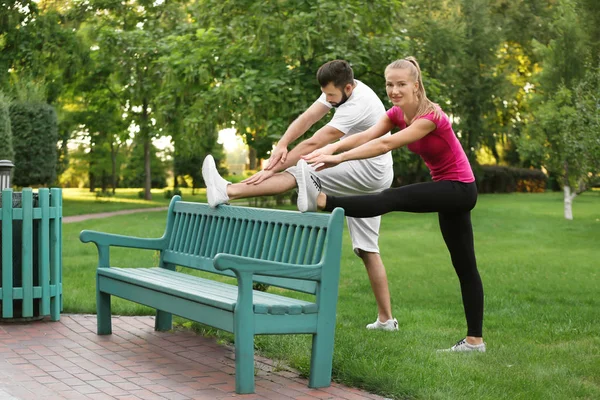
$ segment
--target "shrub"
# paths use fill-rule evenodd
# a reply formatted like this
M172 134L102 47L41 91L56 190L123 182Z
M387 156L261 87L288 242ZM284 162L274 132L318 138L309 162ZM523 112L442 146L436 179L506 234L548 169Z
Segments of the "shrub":
M13 181L15 185L24 187L34 185L50 185L55 181L56 175L58 128L57 116L53 107L44 103L32 103L14 102L9 107L13 140L15 172Z
M167 199L171 199L173 196L178 195L182 197L182 193L180 189L176 188L172 191L170 189L165 191L164 193L164 197Z
M546 188L548 177L540 170L512 167L483 165L475 168L475 173L477 185L479 193L500 193L523 192L544 192Z
M5 96L1 91L0 93L0 160L9 160L14 161L14 157L12 133L10 119L9 108L10 102L9 98Z

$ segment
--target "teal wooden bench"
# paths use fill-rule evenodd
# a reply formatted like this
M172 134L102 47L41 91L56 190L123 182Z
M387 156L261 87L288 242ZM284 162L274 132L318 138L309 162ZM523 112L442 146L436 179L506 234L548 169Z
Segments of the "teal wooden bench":
M307 213L233 206L221 206L213 210L207 204L184 202L174 195L169 207L165 232L161 238L146 239L84 230L80 235L80 241L96 243L99 255L97 274L97 331L99 335L111 334L111 295L156 308L155 329L161 331L171 330L173 314L233 333L235 345L236 393L254 393L254 334L312 334L312 347L309 386L313 388L330 386L336 316L343 224L343 209L336 209L330 214ZM146 249L160 252L159 265L154 268L122 268L108 258L110 246ZM253 281L291 290L311 294L309 302L284 295L253 290ZM195 276L176 270L176 265L237 278L237 285Z

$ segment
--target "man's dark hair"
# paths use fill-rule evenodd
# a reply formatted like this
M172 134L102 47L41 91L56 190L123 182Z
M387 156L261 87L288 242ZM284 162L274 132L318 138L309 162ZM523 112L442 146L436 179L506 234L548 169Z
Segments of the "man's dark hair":
M326 87L329 83L333 83L336 88L343 89L348 84L354 84L354 79L353 70L348 62L343 60L333 60L322 65L317 72L317 79L321 87Z

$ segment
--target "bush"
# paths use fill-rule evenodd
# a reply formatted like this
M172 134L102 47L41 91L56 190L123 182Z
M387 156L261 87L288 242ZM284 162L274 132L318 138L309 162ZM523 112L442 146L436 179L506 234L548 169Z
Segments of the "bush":
M36 185L50 185L56 180L58 129L57 115L53 107L44 103L30 103L16 102L11 104L9 108L13 138L13 146L15 155L14 184L22 187Z
M114 193L113 195L112 191L95 191L95 196L97 201L103 201L108 200L113 197L114 197Z
M475 168L475 173L478 190L479 193L500 193L523 192L544 192L546 188L548 178L541 170L500 166L495 166L483 165Z
M166 190L164 193L164 197L167 199L171 199L173 196L178 195L182 197L182 193L180 189L176 188L172 191L170 190Z
M9 160L14 161L14 155L12 134L9 110L10 103L9 98L5 96L1 91L0 94L0 160Z

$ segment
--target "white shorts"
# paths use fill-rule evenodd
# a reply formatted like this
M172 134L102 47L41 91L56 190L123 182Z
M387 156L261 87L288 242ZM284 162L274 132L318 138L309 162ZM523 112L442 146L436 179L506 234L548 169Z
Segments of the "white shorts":
M321 181L323 192L328 195L339 196L360 195L377 193L390 187L393 179L393 169L391 163L387 163L379 158L364 160L351 160L338 165L315 173ZM378 241L381 216L366 218L357 218L347 217L347 222L353 246L354 251L358 256L358 250L369 252L379 253ZM292 166L285 171L292 173L298 167Z

